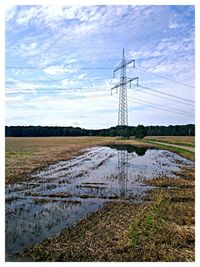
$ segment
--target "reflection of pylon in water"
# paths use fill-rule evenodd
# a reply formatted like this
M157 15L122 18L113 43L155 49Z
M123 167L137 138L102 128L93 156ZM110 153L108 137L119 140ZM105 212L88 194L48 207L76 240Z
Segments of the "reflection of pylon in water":
M127 191L128 172L128 152L125 150L119 150L118 153L118 168L119 174L118 172L119 177L119 181L120 193L121 196L125 196Z

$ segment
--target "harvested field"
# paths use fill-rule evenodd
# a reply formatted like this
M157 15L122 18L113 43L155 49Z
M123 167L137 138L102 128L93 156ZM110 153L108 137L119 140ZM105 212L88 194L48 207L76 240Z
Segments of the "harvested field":
M105 137L41 137L27 138L6 138L6 175L5 179L6 183L12 183L24 181L28 181L29 177L32 172L42 168L56 162L63 160L67 160L75 157L83 153L82 149L93 146L97 145L101 145L113 143L123 143L123 141L115 138ZM141 142L134 140L127 140L126 143L129 144L141 144Z
M27 223L23 226L19 220L13 229L12 224L7 228L8 234L7 244L8 248L7 260L50 261L177 261L194 261L194 244L192 240L190 245L179 250L179 244L169 238L169 235L181 236L181 240L188 243L187 238L194 240L194 214L194 163L166 150L153 149L144 145L140 146L138 141L130 140L113 140L115 144L110 145L106 148L100 146L81 151L79 156L66 161L62 160L30 174L28 180L8 185L6 203L7 223L14 221L18 218L23 218ZM185 225L183 229L179 218L175 218L176 227L168 219L179 213L185 218ZM17 236L29 237L27 246L25 239L21 242ZM190 214L192 216L191 226L187 224ZM126 145L134 142L138 145L134 147ZM51 233L50 239L46 240L46 233ZM12 250L20 252L12 257ZM166 235L161 238L162 230ZM20 245L25 250L21 253ZM59 233L63 231L58 237L53 237ZM160 241L154 240L155 235ZM36 245L31 248L31 243ZM116 145L118 141L122 145ZM172 231L176 228L176 234ZM169 234L166 229L170 229ZM160 251L163 246L164 250Z

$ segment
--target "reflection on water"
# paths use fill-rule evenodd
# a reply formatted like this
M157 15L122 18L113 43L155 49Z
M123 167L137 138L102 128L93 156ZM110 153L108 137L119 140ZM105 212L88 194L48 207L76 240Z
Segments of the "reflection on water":
M140 147L129 145L124 145L120 144L118 145L111 145L107 146L113 149L115 149L119 151L127 151L129 153L134 153L132 152L136 153L137 156L144 156L147 150L152 150L150 149L156 150L156 148L144 147Z
M112 146L108 147L97 147L86 150L85 154L72 160L65 161L61 161L31 175L30 183L19 183L6 186L6 255L7 259L11 258L13 253L19 252L25 248L29 247L49 237L57 236L64 229L72 226L83 218L102 207L106 202L115 201L119 201L136 202L140 201L150 187L144 184L144 180L154 178L160 176L172 176L174 171L179 171L181 164L191 164L191 162L167 151L154 149L142 148L138 148L131 146Z
M118 153L118 175L119 179L120 193L121 197L126 196L127 191L128 173L128 151L126 150L119 150Z

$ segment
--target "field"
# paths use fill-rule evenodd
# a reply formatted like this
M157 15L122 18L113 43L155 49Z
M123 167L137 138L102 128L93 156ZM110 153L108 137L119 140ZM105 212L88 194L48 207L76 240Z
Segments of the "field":
M6 183L11 183L23 181L28 179L28 175L34 171L41 168L58 161L65 160L76 157L82 153L82 149L98 145L102 145L112 143L122 143L122 141L115 138L107 137L42 137L40 138L6 138L6 179L5 178ZM135 140L127 140L126 143L129 144L140 144L140 142Z
M151 140L160 141L173 144L188 146L194 147L195 145L195 137L193 136L149 136L144 138L146 139L144 140Z
M152 185L157 187L150 190L141 203L130 204L120 200L120 199L115 202L109 202L100 209L83 219L72 228L64 231L57 237L50 238L16 255L16 259L24 261L195 261L194 243L195 241L194 231L194 219L195 215L194 204L194 187L195 181L194 164L190 166L183 166L182 171L175 174L180 178L161 176L157 178L145 181L146 185ZM50 137L48 138L6 138L6 184L13 184L17 182L28 181L31 173L58 161L72 159L85 153L81 149L94 146L109 144L130 144L139 147L153 146L144 141L132 140L117 140L116 138L86 137ZM162 141L170 141L181 144L194 144L194 139L181 138L181 141L176 138L171 137ZM193 159L193 153L189 152L186 157ZM178 154L186 155L178 150ZM91 191L96 188L90 188ZM63 198L64 195L59 195ZM87 183L83 186L86 187Z
M64 160L74 157L80 154L80 150L90 146L102 144L110 142L114 139L110 138L92 137L73 137L75 138L67 137L49 137L45 138L6 138L6 183L11 183L26 180L29 174L38 169L46 166L57 161Z
M166 149L179 154L185 157L194 161L195 159L195 137L191 136L149 136L144 138L144 142L150 144L154 145L159 148L162 149Z

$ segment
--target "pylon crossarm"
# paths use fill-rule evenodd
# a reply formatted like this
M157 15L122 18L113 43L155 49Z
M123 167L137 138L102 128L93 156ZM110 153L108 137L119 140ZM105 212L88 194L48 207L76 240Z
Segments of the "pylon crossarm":
M133 63L133 68L135 68L135 59L131 60L130 60L126 62L126 66L132 63Z
M129 79L125 82L127 83L130 83L130 89L131 87L131 83L132 81L137 80L137 87L138 85L138 77L136 77L134 78Z
M117 67L116 68L113 73L114 73L114 78L115 76L115 72L123 68L132 63L133 63L133 67L135 67L135 59L131 60L130 60L126 62L123 64L121 64Z
M125 81L121 82L120 82L115 86L112 88L111 87L111 91L112 89L116 89L116 88L127 84L128 83L133 82L131 81L137 80L137 86L138 84L138 77L134 77L136 78L129 79Z
M116 88L121 86L121 83L118 83L118 84L111 88L111 90L116 89Z
M122 62L119 64L120 65L116 67L113 72L113 73L115 77L115 72L119 70L124 67L124 64Z
M113 71L113 78L115 78L115 72L121 68L119 67Z
M115 86L111 88L111 96L112 94L112 90L117 89L119 86L120 88L120 83Z

